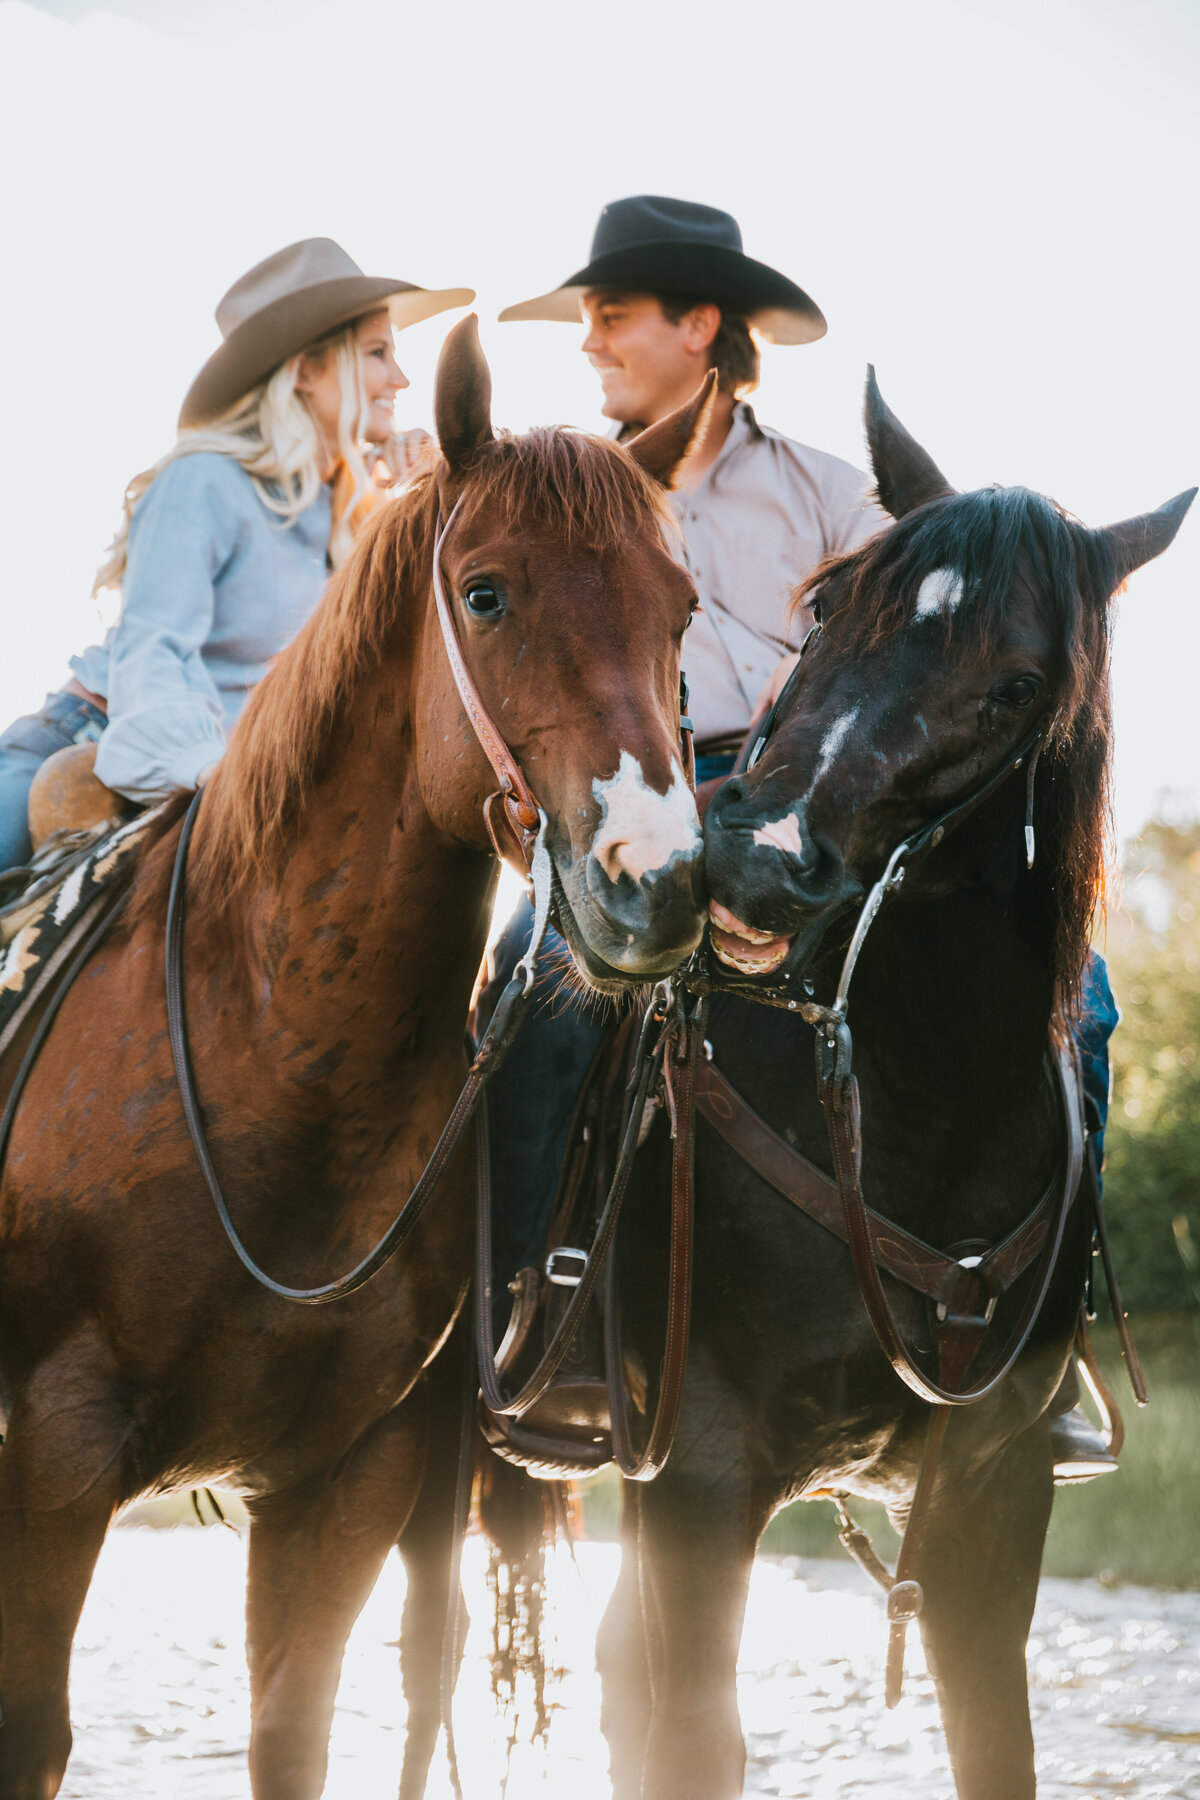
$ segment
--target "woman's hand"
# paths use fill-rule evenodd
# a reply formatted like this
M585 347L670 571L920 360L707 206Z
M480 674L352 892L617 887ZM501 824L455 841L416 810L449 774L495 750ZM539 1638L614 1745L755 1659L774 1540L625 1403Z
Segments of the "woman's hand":
M432 466L436 453L436 446L431 435L420 427L393 434L385 443L375 446L376 461L383 464L387 471L386 479L380 484L386 487L403 486Z

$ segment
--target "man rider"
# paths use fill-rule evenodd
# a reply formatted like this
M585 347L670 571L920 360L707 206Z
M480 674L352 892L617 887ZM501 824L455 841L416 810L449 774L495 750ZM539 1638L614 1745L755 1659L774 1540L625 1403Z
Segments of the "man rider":
M811 298L783 274L745 255L736 219L717 208L667 197L639 195L609 203L600 214L587 264L550 292L503 310L501 321L546 320L586 324L582 349L601 380L604 413L623 440L685 405L714 366L719 380L702 435L677 470L671 497L701 604L685 639L684 656L699 782L727 774L752 719L777 688L811 620L791 607L791 594L825 556L847 552L892 521L870 496L868 477L839 458L803 445L760 423L745 397L758 383L760 357L756 336L777 345L809 344L825 334L827 322ZM581 1002L566 999L554 978L493 1085L494 1116L506 1123L492 1150L498 1270L507 1274L540 1257L577 1091L604 1027ZM1067 1384L1051 1429L1058 1478L1082 1479L1116 1466ZM520 906L497 946L495 995L529 941L531 911ZM1107 1036L1110 1020L1092 1051L1093 1083L1107 1084Z
M599 216L588 263L552 292L504 310L501 320L551 319L588 326L582 349L602 381L604 414L625 438L658 421L691 399L711 366L718 370L718 387L703 436L676 473L672 497L702 606L687 635L685 659L700 778L726 772L781 656L798 647L808 624L804 614L789 619L790 592L824 556L849 550L891 521L868 497L869 479L849 464L760 424L745 397L759 381L759 349L752 332L771 343L790 346L813 342L825 334L827 321L810 297L784 275L744 255L739 227L731 215L708 206L653 195L613 201Z

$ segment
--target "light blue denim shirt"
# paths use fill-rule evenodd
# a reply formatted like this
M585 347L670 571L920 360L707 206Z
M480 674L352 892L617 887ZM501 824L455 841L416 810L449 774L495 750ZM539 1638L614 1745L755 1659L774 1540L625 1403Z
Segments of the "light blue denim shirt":
M229 731L273 658L290 643L318 603L326 583L330 506L327 489L288 526L265 506L251 477L233 459L207 451L182 456L159 474L136 507L131 523L120 619L102 650L94 647L72 661L72 670L86 686L107 696L110 721L97 748L96 773L108 786L138 802L155 802L176 789L192 787L203 769L222 755Z

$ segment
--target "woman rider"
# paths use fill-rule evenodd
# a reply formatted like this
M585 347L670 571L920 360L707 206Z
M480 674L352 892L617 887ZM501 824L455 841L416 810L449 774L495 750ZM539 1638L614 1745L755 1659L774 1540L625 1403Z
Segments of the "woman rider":
M373 471L386 480L403 480L427 438L423 432L394 433L393 402L408 382L394 358L393 330L473 300L472 289L426 290L399 279L368 277L332 239L314 237L280 250L234 282L215 310L223 341L200 370L182 405L176 443L127 487L122 523L94 589L120 588L121 616L105 642L72 659L72 678L36 712L0 733L0 870L26 863L31 851L26 815L30 784L44 758L69 744L97 741L95 775L118 793L141 805L202 783L216 764L249 692L313 611L331 571L347 559L357 530L381 495Z

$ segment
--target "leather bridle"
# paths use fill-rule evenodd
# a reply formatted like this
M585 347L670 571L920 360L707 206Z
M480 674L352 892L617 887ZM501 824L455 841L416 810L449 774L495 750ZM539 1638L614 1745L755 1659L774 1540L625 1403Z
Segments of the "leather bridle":
M529 875L534 896L534 924L530 944L503 991L470 1066L468 1076L426 1166L387 1231L353 1269L333 1280L313 1287L292 1287L276 1281L252 1257L234 1226L209 1148L196 1090L187 1025L184 962L187 856L205 790L199 788L186 813L177 847L169 897L166 936L166 1000L170 1044L183 1109L195 1152L224 1232L239 1261L254 1280L277 1297L302 1304L319 1305L348 1296L359 1289L390 1261L417 1225L480 1106L486 1087L500 1066L526 1014L554 899L554 882L545 815L483 701L463 655L441 572L442 549L462 503L461 494L444 523L439 516L432 561L432 584L443 644L463 709L499 784L484 802L484 818L498 856L515 852ZM572 1332L564 1333L560 1356L541 1382L543 1390L565 1354L583 1311L582 1303L571 1313ZM627 1168L614 1179L613 1229L628 1175ZM691 766L690 726L685 706L681 724L686 768ZM653 1001L646 1014L646 1031L655 1017L665 1026L665 1017ZM486 1341L481 1338L479 1351L482 1367Z
M877 1339L896 1374L931 1410L926 1441L894 1578L887 1577L889 1629L886 1692L889 1707L901 1697L905 1630L923 1607L923 1591L913 1572L937 1477L941 1445L953 1408L974 1404L995 1392L1024 1353L1048 1294L1070 1211L1079 1188L1085 1154L1078 1072L1073 1051L1058 1045L1054 1058L1066 1149L1060 1172L1033 1211L1002 1243L958 1259L932 1249L869 1210L862 1191L862 1124L848 1013L852 977L869 933L886 899L900 888L907 870L974 814L1018 771L1025 769L1024 852L1029 869L1034 861L1033 799L1038 759L1054 722L1045 715L994 772L961 800L895 846L863 904L843 960L834 1001L827 1007L777 988L765 991L740 982L734 991L797 1011L816 1031L816 1075L834 1169L834 1185L808 1164L798 1180L798 1156L750 1112L714 1069L700 1074L699 1109L761 1175L847 1243L858 1288ZM880 1278L880 1266L937 1304L936 1379L919 1367L901 1337ZM983 1374L969 1387L965 1379L983 1346L998 1299L1026 1273L1031 1277L1028 1290L1003 1348ZM768 742L797 670L793 672L754 744L747 766L752 768ZM1145 1396L1134 1354L1127 1358L1139 1403ZM701 992L711 991L712 982L702 975L692 983ZM1094 1210L1099 1214L1092 1168Z
M506 860L514 849L526 873L532 873L533 846L545 821L542 809L482 700L464 657L444 584L441 566L442 547L462 505L464 495L460 495L443 525L439 511L433 558L432 579L436 610L446 654L463 709L500 785L484 802L484 818L497 855Z
M499 1068L524 1017L532 994L537 962L548 925L552 894L552 866L546 839L546 819L481 698L464 660L445 591L440 565L443 543L461 503L461 496L444 525L439 518L433 553L433 588L443 642L462 705L500 786L485 802L485 818L499 854L505 854L497 835L497 821L502 821L531 876L535 899L535 924L530 945L501 996L444 1129L412 1191L383 1236L349 1272L331 1281L311 1287L292 1287L274 1280L252 1257L234 1226L208 1144L195 1085L187 1024L184 967L187 856L190 841L205 791L198 788L183 822L173 868L166 927L166 1006L171 1050L186 1123L220 1223L237 1258L254 1280L279 1298L313 1306L340 1299L358 1290L391 1260L419 1222L478 1109L487 1085Z

